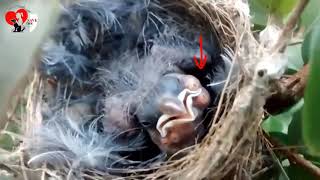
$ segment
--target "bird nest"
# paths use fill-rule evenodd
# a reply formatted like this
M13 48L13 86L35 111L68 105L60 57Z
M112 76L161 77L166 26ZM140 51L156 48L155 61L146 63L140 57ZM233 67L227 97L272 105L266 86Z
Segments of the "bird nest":
M265 82L256 79L256 65L263 52L259 47L258 43L252 35L249 11L249 7L246 1L240 0L181 0L179 1L170 1L170 6L182 9L187 13L190 22L206 29L212 29L213 32L217 33L222 47L232 59L233 64L219 102L215 113L212 118L210 129L204 138L201 142L180 151L165 161L152 164L148 168L128 169L125 175L128 179L142 178L153 179L219 179L229 177L236 177L242 179L249 178L262 167L262 146L259 126L263 116L263 107L266 96L266 92L263 85ZM33 132L34 127L40 125L43 118L42 111L45 107L42 103L45 83L36 69L32 74L31 82L26 89L26 100L25 109L20 126L24 137ZM46 177L47 175L58 178L65 177L73 178L73 172L56 169L46 165L36 169L29 166L28 161L28 157L25 153L24 148L24 138L21 138L22 142L10 155L5 164L9 167L22 172L23 177L27 177L31 174L34 174L30 177ZM106 179L117 178L121 179L124 175L117 176L117 173L109 174L93 169L80 171L84 179ZM21 157L12 162L12 157ZM263 78L263 73L261 70L258 74ZM182 158L179 154L183 154Z

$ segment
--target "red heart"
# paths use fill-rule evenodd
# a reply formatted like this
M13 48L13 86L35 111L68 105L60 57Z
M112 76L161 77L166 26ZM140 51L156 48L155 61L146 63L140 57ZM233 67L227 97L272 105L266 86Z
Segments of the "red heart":
M17 13L21 13L22 15L22 17L21 17L23 24L28 18L28 12L24 9L18 9L16 12L12 11L8 11L5 16L6 22L10 25L14 25L14 22L11 21L14 20L19 21L19 20L16 16Z

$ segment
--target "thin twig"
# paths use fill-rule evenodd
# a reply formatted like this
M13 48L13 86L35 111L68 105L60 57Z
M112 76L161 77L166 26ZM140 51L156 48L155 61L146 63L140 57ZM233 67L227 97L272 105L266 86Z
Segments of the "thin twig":
M269 166L265 167L252 175L252 179L253 179L257 178L264 174L268 171L272 169L273 167L274 169L274 165Z
M275 164L278 166L282 173L284 177L284 179L289 180L290 180L290 179L287 173L281 163L279 159L276 155L274 151L271 146L273 145L271 143L267 144L269 143L266 143L266 147L270 154Z
M303 11L307 5L309 1L310 0L300 0L295 7L292 12L292 13L284 27L277 42L273 48L272 47L272 52L279 52L283 53L285 51L288 41L289 40L294 28L296 25Z

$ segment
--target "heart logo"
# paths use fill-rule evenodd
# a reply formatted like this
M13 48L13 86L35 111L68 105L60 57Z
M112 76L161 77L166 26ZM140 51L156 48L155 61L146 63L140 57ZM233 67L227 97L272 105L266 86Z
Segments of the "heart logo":
M14 24L13 20L14 20L20 24L20 25L24 23L25 23L28 18L28 13L25 9L21 8L20 10L19 8L16 12L12 11L8 11L5 16L6 21L9 25L13 26Z

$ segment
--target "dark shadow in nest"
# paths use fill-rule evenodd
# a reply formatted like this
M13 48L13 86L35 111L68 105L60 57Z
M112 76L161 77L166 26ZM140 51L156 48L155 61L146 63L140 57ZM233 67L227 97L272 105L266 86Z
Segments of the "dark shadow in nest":
M63 9L57 25L50 38L43 45L42 60L38 68L45 83L43 102L41 108L43 118L41 126L34 127L34 133L28 136L25 144L26 150L30 157L29 165L38 166L46 162L55 169L70 169L76 172L80 170L92 169L112 173L128 172L128 169L149 168L158 162L162 162L171 155L184 148L192 145L205 135L230 67L230 61L221 58L222 50L216 33L195 24L195 20L188 14L187 10L174 4L170 1L160 0L147 1L143 0L102 0L90 1L82 0ZM200 60L199 47L199 34L203 35L203 49L207 57L206 67L200 70L194 64L194 56ZM159 124L159 120L164 114L169 115L164 124ZM185 96L180 95L184 89L188 89ZM179 123L181 119L186 120L186 123ZM183 100L178 99L179 94Z

